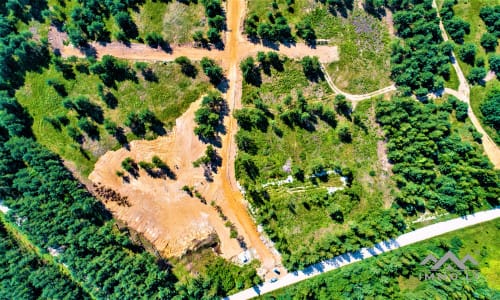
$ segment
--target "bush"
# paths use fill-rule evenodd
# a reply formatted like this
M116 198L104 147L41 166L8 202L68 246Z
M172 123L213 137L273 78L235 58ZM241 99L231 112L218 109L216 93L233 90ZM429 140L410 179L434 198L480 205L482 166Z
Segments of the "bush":
M483 84L484 77L486 76L486 69L482 67L473 67L470 72L467 76L467 80L472 84Z
M498 78L500 75L500 55L496 54L490 56L488 61L489 63L490 70L496 73Z
M470 43L466 43L461 47L459 48L458 53L459 58L463 61L471 65L475 64L474 63L476 52L476 47L474 44Z
M487 52L495 51L495 47L496 48L498 44L498 40L496 36L493 34L487 32L482 35L480 42L481 45L485 50Z
M306 56L301 60L302 68L303 66L303 71L307 78L312 81L316 81L323 76L322 72L318 58L319 57L314 57Z
M493 128L499 133L500 129L500 89L494 89L488 93L485 100L480 106L481 113L483 114L486 125L487 124Z
M151 32L153 33L148 33L145 38L145 39L147 43L150 47L157 48L162 45L163 41L163 37L159 34L155 32Z
M261 83L261 78L260 71L256 65L254 63L254 59L251 57L247 57L247 58L243 60L240 64L240 68L242 72L244 80L247 82L256 86L259 86Z
M204 72L209 78L211 83L215 85L219 84L224 78L223 72L222 68L217 65L214 61L206 57L203 57L200 63L202 68Z
M186 56L182 56L175 59L175 62L181 66L181 72L187 76L193 78L195 78L197 75L198 71L196 68Z
M348 126L343 126L339 128L339 130L338 135L340 140L345 143L350 143L352 140L352 136L350 130Z

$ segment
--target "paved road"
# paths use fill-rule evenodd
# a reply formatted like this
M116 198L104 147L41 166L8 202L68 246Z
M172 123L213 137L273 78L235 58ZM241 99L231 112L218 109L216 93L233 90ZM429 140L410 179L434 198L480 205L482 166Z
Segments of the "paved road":
M402 235L394 239L376 244L373 248L363 248L359 251L354 253L347 253L325 261L315 264L300 271L290 273L273 283L268 282L245 290L224 299L235 300L249 299L293 284L319 275L368 258L428 239L453 231L481 223L500 218L500 207L497 208L486 211L479 212L471 215L442 222L427 226Z

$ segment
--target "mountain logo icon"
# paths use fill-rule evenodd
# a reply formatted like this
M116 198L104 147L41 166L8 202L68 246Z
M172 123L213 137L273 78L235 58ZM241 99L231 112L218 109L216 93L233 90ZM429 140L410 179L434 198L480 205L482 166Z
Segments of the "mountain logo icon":
M454 263L458 268L462 270L466 270L467 268L465 264L467 262L469 262L473 264L473 265L477 265L478 263L475 259L468 254L461 260L459 260L455 254L450 251L448 251L445 255L438 260L433 254L429 254L428 256L424 258L420 264L421 265L425 265L430 261L431 261L435 264L431 267L431 270L435 271L440 269L446 262L450 261Z

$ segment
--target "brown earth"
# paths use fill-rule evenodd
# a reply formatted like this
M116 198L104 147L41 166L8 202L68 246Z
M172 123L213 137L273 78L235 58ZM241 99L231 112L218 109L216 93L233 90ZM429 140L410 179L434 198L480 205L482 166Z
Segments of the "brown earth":
M200 49L187 47L174 48L171 54L156 50L143 45L133 44L128 47L119 43L113 43L106 45L93 44L98 57L108 54L128 59L149 60L172 60L184 54L195 61L205 56L222 61L224 67L228 70L227 77L230 84L225 96L229 106L229 114L223 122L227 133L221 136L222 147L216 151L221 155L223 164L210 182L205 179L202 168L193 168L192 162L202 156L206 147L194 134L194 113L199 102L193 104L185 114L177 120L173 133L153 141L135 141L131 143L130 150L123 149L108 152L99 159L90 177L93 182L108 187L127 197L131 207L121 206L114 202L105 203L118 219L125 221L128 226L141 233L154 244L156 248L166 256L181 255L203 240L217 234L220 240L220 250L223 257L232 258L243 251L236 239L230 239L228 229L213 207L201 203L198 199L189 197L181 188L185 185L192 186L205 197L209 204L212 200L221 207L222 211L235 226L247 246L261 262L260 274L268 277L274 267L281 267L281 258L275 249L269 248L267 239L260 234L253 219L248 213L247 204L237 187L234 171L234 163L237 149L233 136L238 130L236 121L232 116L232 111L240 107L242 83L241 75L238 69L241 59L258 51L269 51L264 46L248 42L241 34L245 5L244 0L228 1L228 30L226 38L226 47L224 51ZM138 179L131 178L127 184L115 173L121 169L121 163L127 156L137 161L151 161L152 155L157 155L169 165L177 175L177 180L151 178L141 170ZM330 62L338 59L337 47L319 47L313 50L305 45L298 44L292 47L280 47L280 52L288 56L299 58L306 55L318 55L322 62ZM80 50L63 44L64 34L51 29L51 43L53 48L60 50L63 56L84 56Z
M242 251L237 241L229 238L230 232L216 211L210 204L211 199L207 194L209 188L203 174L203 169L193 167L192 162L204 154L206 147L193 133L195 124L192 118L201 101L197 101L176 121L176 125L172 133L165 137L161 137L153 141L138 140L130 142L130 150L123 148L116 151L109 151L99 159L89 177L93 182L112 189L122 195L126 195L131 206L124 206L111 201L105 203L117 218L126 222L128 226L141 233L166 257L183 255L187 250L192 250L199 243L209 238L212 233L217 233L220 241L221 256L230 259ZM153 155L159 156L173 171L178 179L153 178L141 169L137 178L130 177L129 184L115 174L117 170L122 170L121 163L125 158L130 157L136 162L143 161L151 162ZM192 186L206 198L209 203L203 204L197 197L192 197L180 189L185 185Z

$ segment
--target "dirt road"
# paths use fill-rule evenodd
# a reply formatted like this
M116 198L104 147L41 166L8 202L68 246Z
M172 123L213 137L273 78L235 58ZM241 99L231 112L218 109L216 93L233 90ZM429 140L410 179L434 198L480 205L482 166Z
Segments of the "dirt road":
M131 43L129 46L119 42L103 43L91 42L91 49L83 50L64 43L68 40L66 33L58 31L55 27L51 27L49 31L49 39L52 49L56 50L64 57L76 56L82 58L86 56L86 52L95 54L99 58L105 55L110 55L124 59L144 61L172 61L181 56L185 56L193 60L198 61L206 57L222 62L225 68L229 67L230 60L223 59L234 55L239 60L248 56L255 55L260 51L276 51L288 57L299 59L305 56L317 56L322 63L326 63L337 61L339 57L337 46L318 45L314 49L302 43L298 43L294 45L286 46L280 45L275 48L270 48L257 43L252 43L241 36L241 30L235 31L228 31L228 36L234 33L237 38L237 43L227 40L224 50L197 48L189 46L173 46L171 52L166 52L161 49L152 48L144 44ZM228 28L232 19L231 12L228 12ZM228 7L231 7L233 1L229 1ZM234 49L239 49L236 53ZM237 44L237 48L233 46Z
M475 128L479 132L483 135L482 140L482 144L486 154L496 169L500 169L500 150L493 140L489 136L485 131L473 111L470 104L470 88L465 76L461 69L459 65L453 50L451 54L452 58L452 65L455 70L457 75L459 79L459 87L458 91L446 88L444 92L451 94L455 96L462 101L468 104L468 115ZM444 42L449 40L443 24L437 8L436 1L434 0L433 1L432 5L438 12L438 16L440 20L439 25Z
M228 1L227 13L228 19L227 45L228 53L226 60L229 69L228 74L228 79L230 83L229 89L226 96L230 112L228 117L226 117L225 124L227 133L223 138L223 145L221 150L221 154L224 162L218 179L221 184L213 186L213 194L222 196L219 201L224 211L228 211L228 215L237 224L247 243L255 250L262 265L262 272L264 276L270 273L273 268L281 265L281 258L264 244L254 222L250 216L247 208L243 200L243 196L238 189L236 184L234 168L234 163L237 151L234 139L234 134L238 131L237 123L232 114L233 111L241 107L241 98L242 80L241 75L238 69L240 60L246 53L244 40L240 33L244 16L245 6L245 0Z
M216 232L221 240L222 255L227 258L233 257L242 251L234 240L228 239L228 233L210 209L190 199L180 189L183 185L194 186L209 202L213 200L235 226L247 245L261 262L260 274L267 278L275 267L280 268L283 277L287 272L281 267L281 257L264 236L259 233L236 182L234 164L237 151L234 138L238 129L236 120L232 116L233 111L241 107L242 80L238 65L242 59L259 51L276 50L282 54L294 58L300 58L307 55L316 55L323 64L338 60L337 46L319 46L314 49L300 43L289 47L281 46L277 49L271 49L248 41L241 34L246 2L242 0L227 1L227 22L226 43L224 51L186 47L175 47L168 53L139 44L124 45L116 42L103 45L96 43L91 44L98 58L107 54L126 59L154 61L171 61L180 56L186 56L193 60L199 60L205 56L219 61L227 71L229 87L225 95L229 109L229 114L225 119L226 134L221 136L222 147L218 150L224 163L209 183L199 174L201 170L192 167L191 162L201 156L204 148L193 134L193 106L178 120L173 134L153 141L132 141L130 152L124 149L109 152L99 159L90 178L95 183L101 183L128 196L132 203L132 207L121 207L113 203L105 204L114 212L117 217L127 222L129 226L142 233L167 255L179 255L193 240L202 239L212 232ZM176 181L162 183L143 174L137 179L133 179L130 184L123 184L115 173L124 158L130 156L137 161L148 160L155 153L172 165L180 165L180 170ZM65 34L51 28L49 39L53 48L59 50L62 56L72 56L83 57L85 53L71 46L64 46Z

